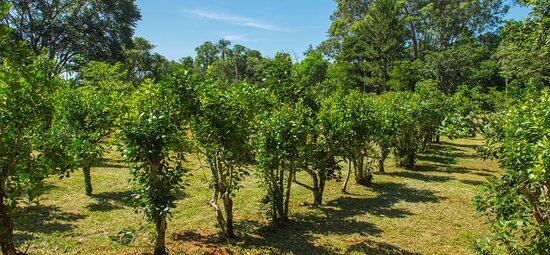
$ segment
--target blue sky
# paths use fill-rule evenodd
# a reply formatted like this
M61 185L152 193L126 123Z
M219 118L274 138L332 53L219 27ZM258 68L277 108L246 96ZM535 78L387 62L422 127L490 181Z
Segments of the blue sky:
M335 8L334 0L136 0L142 14L142 20L137 23L136 36L144 37L157 46L156 51L170 59L177 60L185 56L194 56L194 48L206 41L217 41L222 38L228 39L235 44L241 44L253 49L257 49L267 56L272 56L279 51L290 53L299 59L310 44L316 45L326 38L326 33L330 25L330 15ZM526 16L529 11L525 8L513 7L507 17L513 19L520 19Z

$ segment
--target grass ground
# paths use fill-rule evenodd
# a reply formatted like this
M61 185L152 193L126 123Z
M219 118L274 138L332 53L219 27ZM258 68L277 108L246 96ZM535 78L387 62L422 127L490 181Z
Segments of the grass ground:
M472 254L471 245L475 238L488 232L488 228L480 214L476 212L472 200L479 185L483 183L486 177L499 174L500 170L495 162L483 161L475 156L474 147L483 143L477 139L461 139L452 141L446 140L435 150L422 156L416 169L412 171L395 167L392 159L388 160L387 174L376 174L372 190L351 184L348 195L341 195L340 190L341 182L332 181L326 186L325 206L318 208L307 205L312 199L309 191L297 186L293 187L291 205L292 223L279 229L269 228L259 203L263 193L253 175L246 181L245 188L238 192L235 207L236 228L239 239L226 243L217 243L214 213L207 204L210 197L208 182L208 169L201 168L199 160L191 160L194 169L186 197L179 200L169 223L167 243L171 254L411 254ZM17 217L16 240L22 249L28 248L28 254L139 254L151 251L150 225L146 227L133 244L126 246L117 243L108 238L127 228L138 228L146 222L141 215L134 213L128 204L131 191L129 183L129 171L117 154L111 153L104 165L91 169L95 195L91 198L84 195L81 175L77 172L65 179L50 178L47 182L47 192L41 199L39 205L25 206Z

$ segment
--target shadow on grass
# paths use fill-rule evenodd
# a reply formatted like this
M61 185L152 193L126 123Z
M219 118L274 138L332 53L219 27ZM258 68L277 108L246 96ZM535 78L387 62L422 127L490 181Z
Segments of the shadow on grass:
M447 155L442 154L428 153L430 154L425 154L419 155L418 159L422 161L426 161L436 163L447 165L457 164L457 160L455 157Z
M476 175L484 177L488 177L495 176L499 172L492 171L485 169L475 169L463 167L455 166L436 165L432 164L421 164L423 163L417 165L413 171L416 172L433 173L437 173L460 174L467 174Z
M441 143L439 144L446 146L451 147L457 150L461 150L466 149L476 150L479 146L480 147L479 145L469 144L462 144L445 141L441 141ZM476 139L471 139L474 140Z
M354 252L364 254L390 255L419 255L420 253L411 252L394 246L390 244L386 243L381 243L368 240L363 242L353 245L346 250L346 254Z
M389 183L373 183L372 187L379 195L375 197L352 197L348 196L338 198L327 203L327 207L323 208L323 210L330 210L334 207L341 211L339 217L343 216L350 217L367 213L373 214L379 216L394 218L403 218L412 215L408 210L397 208L395 208L395 204L402 202L417 203L437 203L446 198L437 195L435 192L428 190L422 190L408 187L404 184L387 182Z
M74 228L73 222L85 218L81 215L63 211L58 207L54 206L32 205L34 206L25 207L20 209L19 213L14 216L15 229L25 233L18 233L15 237L15 241L19 243L27 241L33 238L34 234L51 234L72 231Z
M479 158L475 151L473 152L468 151L467 149L474 150L479 146L475 145L463 145L446 142L441 142L441 144L432 144L429 149L418 157L419 160L446 165L454 165L458 163L458 159L475 159Z
M94 166L94 167L105 168L111 168L122 169L129 168L129 167L123 164L115 163L103 162Z
M344 241L351 236L359 235L362 242L352 246L344 253L355 252L368 252L372 254L415 254L386 243L376 243L368 241L368 236L379 236L384 232L372 223L356 218L368 214L387 217L402 218L413 214L405 209L395 208L396 204L403 201L413 203L436 203L446 198L438 196L433 191L411 188L399 183L373 183L373 189L378 193L378 197L345 196L332 200L322 207L312 207L308 213L294 214L289 223L279 227L274 227L259 221L249 220L236 222L235 228L240 238L223 243L214 235L204 235L191 231L186 231L174 236L175 240L179 242L191 242L209 250L222 249L226 243L243 248L254 248L274 254L313 254L311 255L342 253L339 248L328 245L318 244L318 237L325 236L337 235L339 239Z
M471 180L461 180L459 181L465 184L475 186L479 186L483 185L487 183L487 181Z
M132 191L128 190L126 191L110 192L106 192L92 195L96 203L87 205L87 209L93 212L106 212L119 209L123 209L125 205L126 206L131 206L131 199Z
M404 172L399 172L391 173L388 175L393 176L401 177L405 178L414 179L426 182L435 182L442 183L454 180L454 178L447 176L438 176L425 174L418 172L406 171Z

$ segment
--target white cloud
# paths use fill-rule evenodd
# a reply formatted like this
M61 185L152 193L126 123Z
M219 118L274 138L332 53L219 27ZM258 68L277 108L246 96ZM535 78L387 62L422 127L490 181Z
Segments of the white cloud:
M249 42L250 41L245 35L237 34L225 34L224 36L223 34L223 39L231 41Z
M183 10L183 12L207 19L220 21L236 25L255 28L272 31L278 31L280 32L287 30L279 26L251 18L237 16L220 13L213 12L200 10Z

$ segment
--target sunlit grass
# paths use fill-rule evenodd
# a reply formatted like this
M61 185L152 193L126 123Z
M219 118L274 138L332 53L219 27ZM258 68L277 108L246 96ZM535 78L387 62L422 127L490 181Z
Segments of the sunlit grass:
M297 186L292 189L291 211L292 223L278 230L268 227L259 202L263 194L253 173L245 182L245 188L239 191L235 200L235 214L238 239L227 243L219 243L215 235L217 231L213 212L207 204L211 196L208 181L209 171L196 158L190 157L189 167L193 170L186 196L180 200L169 223L168 236L168 248L172 254L404 254L472 254L471 245L476 237L488 233L488 227L480 214L476 212L472 200L478 187L487 176L496 175L500 172L495 162L482 160L476 157L474 147L483 143L478 139L465 139L450 141L445 139L440 146L422 156L417 169L412 171L396 168L392 159L388 160L387 174L376 174L372 190L355 185L350 186L348 195L341 195L340 190L341 182L330 181L326 189L324 207L316 208L308 204L313 200L309 191ZM42 198L39 205L23 208L17 218L16 240L22 250L27 249L30 254L139 254L151 251L150 226L140 233L133 244L124 246L109 239L121 230L141 227L146 221L129 206L131 188L128 182L130 175L128 170L117 153L109 153L107 162L92 170L95 197L90 198L85 195L80 172L76 172L67 179L50 178L47 182L47 192ZM305 181L309 179L304 175L299 175Z

